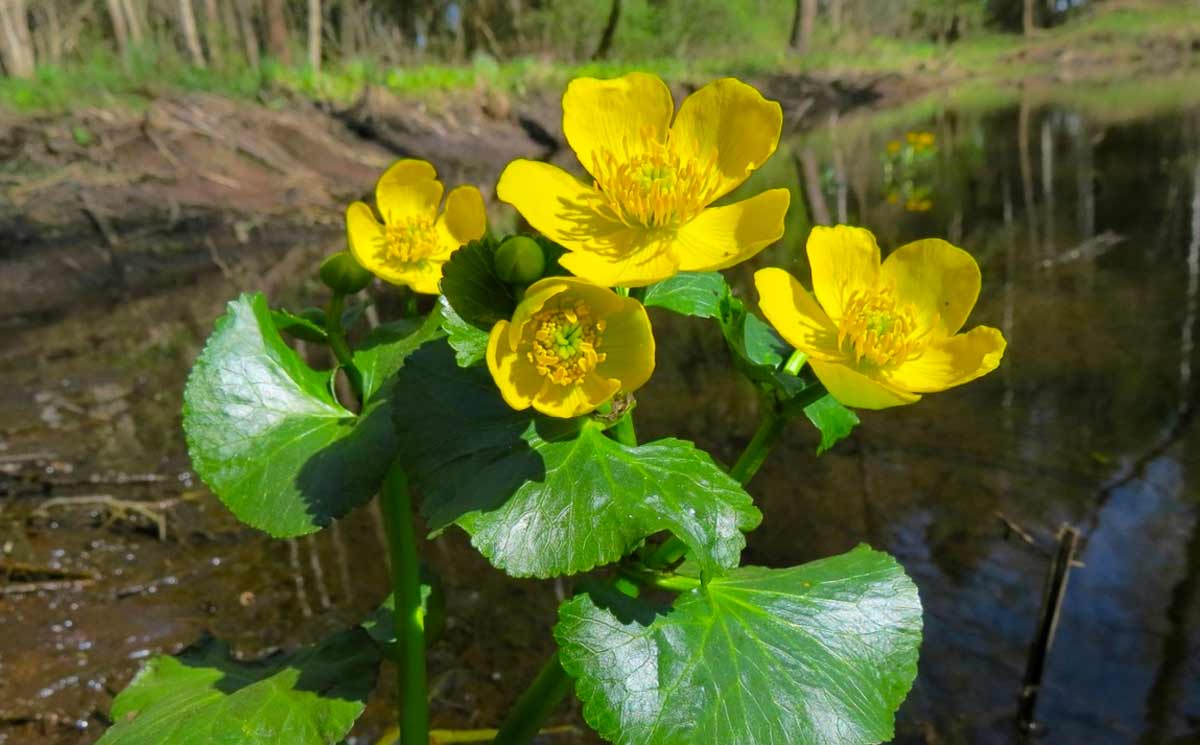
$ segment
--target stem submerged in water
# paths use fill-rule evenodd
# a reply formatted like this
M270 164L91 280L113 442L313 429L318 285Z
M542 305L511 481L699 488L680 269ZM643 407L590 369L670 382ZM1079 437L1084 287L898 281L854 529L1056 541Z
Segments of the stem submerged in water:
M399 673L400 696L399 715L401 743L429 743L429 716L427 698L424 616L411 501L406 473L395 463L389 471L380 494L382 511L389 545L393 591L395 602L395 631L401 650Z

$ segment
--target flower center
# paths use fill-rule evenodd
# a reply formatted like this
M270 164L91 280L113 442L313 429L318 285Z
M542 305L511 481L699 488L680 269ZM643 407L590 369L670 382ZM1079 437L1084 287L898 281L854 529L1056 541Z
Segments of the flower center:
M594 320L590 311L583 302L572 304L565 304L555 307L545 307L532 315L530 323L533 330L531 347L526 358L534 364L539 373L558 385L571 385L579 383L607 355L596 351L600 345L605 325L604 320Z
M607 151L593 156L592 173L608 204L622 222L632 227L655 228L675 228L688 222L716 198L720 184L715 152L709 158L684 160L665 142L656 140L652 132L646 131L642 140L643 149L636 153Z
M386 223L384 239L380 248L380 259L389 263L412 264L426 260L436 252L437 244L433 220L425 217L414 217Z
M888 287L868 291L856 290L850 296L838 325L838 343L844 354L853 356L857 364L865 363L878 368L890 368L916 356L924 347L923 334L918 333L914 307L910 304L899 305Z

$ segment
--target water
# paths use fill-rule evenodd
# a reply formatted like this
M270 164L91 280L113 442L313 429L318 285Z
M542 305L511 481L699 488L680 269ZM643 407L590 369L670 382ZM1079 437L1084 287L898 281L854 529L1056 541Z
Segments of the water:
M809 284L802 242L810 222L850 222L872 227L886 251L918 237L943 236L975 254L985 281L971 321L1001 328L1010 342L1002 367L984 379L906 408L862 414L863 424L850 439L817 460L815 431L797 423L750 486L766 517L749 541L746 562L784 567L867 543L894 553L920 587L926 623L919 679L900 715L897 743L1012 743L1016 704L1056 532L1066 522L1083 534L1037 709L1046 743L1200 743L1200 442L1194 421L1200 281L1200 110L1123 88L1115 97L1044 94L833 118L807 133L790 135L750 189L786 184L795 195L786 241L727 274L743 296L753 298L751 272L766 263L783 266ZM64 308L34 324L10 324L0 342L0 506L4 559L51 566L87 579L79 589L0 596L0 743L81 743L99 735L111 697L150 652L174 652L208 628L249 655L311 639L351 622L386 592L378 519L367 509L313 538L272 542L240 526L190 476L177 413L184 377L224 300L251 286L297 306L319 298L315 287L294 281L336 236L334 232L239 258L228 275L215 267L186 286L134 296L127 303ZM422 549L448 585L448 628L430 655L435 724L451 727L492 726L550 649L548 631L565 584L509 580L490 569L453 530ZM655 313L660 368L639 399L639 434L687 436L730 463L754 431L756 394L736 377L712 325ZM47 497L94 495L157 502L167 517L167 541L144 519L83 503L38 510ZM373 703L359 734L378 735L387 719L388 675ZM908 132L933 135L920 152L906 145ZM564 707L555 722L579 722L577 707ZM548 742L594 742L583 732Z

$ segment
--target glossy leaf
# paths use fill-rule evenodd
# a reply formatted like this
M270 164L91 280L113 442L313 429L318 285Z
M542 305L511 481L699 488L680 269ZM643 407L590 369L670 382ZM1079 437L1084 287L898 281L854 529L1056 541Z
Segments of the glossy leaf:
M302 315L295 314L283 309L276 309L271 311L272 319L276 328L280 332L305 341L324 344L328 341L327 331L313 320Z
M500 278L494 267L494 258L497 247L494 241L489 238L471 242L454 252L442 268L441 290L449 303L463 320L483 330L489 330L497 321L509 319L516 306L516 296L514 290Z
M679 596L671 608L653 606L612 591L580 595L562 605L556 633L564 669L576 680L576 692L584 703L584 718L603 737L619 745L768 744L868 745L892 739L894 715L915 680L921 632L921 608L916 588L892 557L862 546L851 552L789 569L741 568Z
M447 345L433 344L411 357L398 377L397 432L402 444L399 455L423 501L422 509L433 531L456 523L472 535L472 543L496 566L513 575L542 577L578 573L619 559L649 535L668 530L685 542L707 573L736 565L745 540L741 532L755 527L761 518L747 493L704 453L683 440L665 439L630 449L607 437L595 422L553 420L510 409L501 399L486 369L458 369Z
M804 414L822 435L815 454L821 455L842 439L848 436L853 429L860 421L857 415L838 401L831 394L826 394L803 408Z
M241 745L330 745L345 736L365 707L367 697L374 686L380 660L379 650L364 630L356 629L336 635L316 646L249 664L230 659L227 644L208 638L175 657L153 657L112 703L113 725L100 741L104 745L210 745L214 743L237 743Z
M364 382L366 402L359 416L344 408L332 394L332 372L311 370L280 337L262 294L245 295L229 304L191 372L184 394L183 422L193 466L204 481L241 521L281 538L314 532L369 499L379 486L396 450L388 402L390 389L383 385L413 349L440 332L435 321L409 337L399 336L400 329L380 332L355 354Z
M463 320L443 295L439 300L442 317L442 328L446 332L450 346L455 350L457 364L461 367L468 367L482 362L485 358L488 342L488 332L481 329Z
M722 275L718 272L684 272L650 286L646 292L642 303L648 307L661 307L679 314L705 318L714 318L720 314L721 301L728 295L729 289Z

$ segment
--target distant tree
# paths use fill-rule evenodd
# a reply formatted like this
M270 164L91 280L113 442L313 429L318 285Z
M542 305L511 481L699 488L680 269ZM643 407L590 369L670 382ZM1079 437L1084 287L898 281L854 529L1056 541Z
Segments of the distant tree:
M200 42L195 17L192 6L191 0L178 0L178 7L180 27L187 47L194 64L199 67L206 67L206 62Z
M610 51L613 42L621 11L621 0L612 0L607 20L599 43L595 51L591 59L598 60L606 58Z
M308 59L310 68L316 73L320 73L321 61L322 12L320 0L308 0Z
M34 75L35 61L29 30L27 9L24 0L6 0L0 3L0 57L3 61L5 70L9 76L26 78Z
M1030 35L1036 30L1035 0L1023 0L1022 25L1023 31L1025 35Z
M818 9L818 0L796 0L796 7L789 40L789 46L794 50L802 54L809 52Z
M277 60L285 64L291 64L291 53L288 29L284 5L284 0L265 0L265 10L268 48L271 55Z

